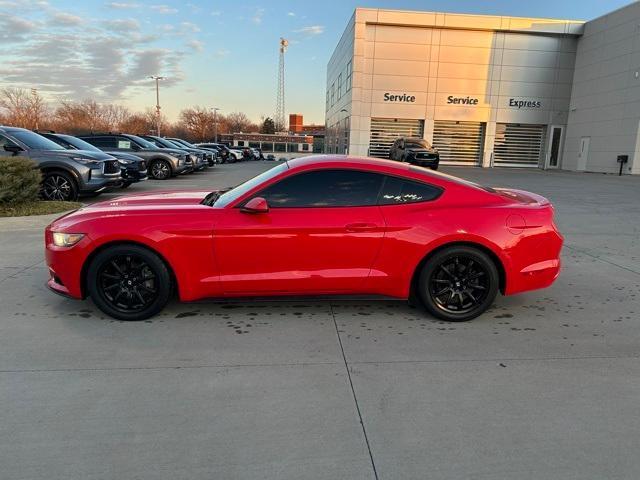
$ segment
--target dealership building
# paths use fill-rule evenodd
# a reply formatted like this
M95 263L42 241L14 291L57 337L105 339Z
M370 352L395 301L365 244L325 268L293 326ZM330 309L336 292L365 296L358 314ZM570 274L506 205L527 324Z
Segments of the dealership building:
M442 164L547 168L600 172L618 172L621 158L624 173L640 173L640 3L635 3L589 22L566 20L471 15L358 8L350 20L328 64L327 71L325 152L386 157L391 143L399 136L422 137L438 147Z

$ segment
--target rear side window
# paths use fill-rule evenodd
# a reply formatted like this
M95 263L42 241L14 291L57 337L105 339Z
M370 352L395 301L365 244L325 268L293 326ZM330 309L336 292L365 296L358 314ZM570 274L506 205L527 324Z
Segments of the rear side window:
M300 174L289 177L261 191L258 195L266 199L270 207L275 208L331 207L364 206L376 205L379 192L383 182L384 176L376 173L352 170L319 170Z
M114 137L85 137L81 139L99 148L116 148L116 142Z
M422 183L395 177L387 176L380 196L379 205L388 205L412 203L424 202L433 200L441 196L442 190L438 187Z

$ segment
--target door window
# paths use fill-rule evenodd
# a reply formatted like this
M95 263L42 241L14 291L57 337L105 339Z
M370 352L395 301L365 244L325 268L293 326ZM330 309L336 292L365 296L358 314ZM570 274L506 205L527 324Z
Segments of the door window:
M116 146L115 138L111 137L85 137L84 140L93 145L99 148L115 148Z
M265 198L271 208L335 207L376 205L384 176L376 173L353 170L322 170L299 174L285 179L263 190L257 195Z
M434 186L395 177L387 176L381 194L379 202L380 205L388 205L412 203L431 201L439 197L442 192L440 188Z

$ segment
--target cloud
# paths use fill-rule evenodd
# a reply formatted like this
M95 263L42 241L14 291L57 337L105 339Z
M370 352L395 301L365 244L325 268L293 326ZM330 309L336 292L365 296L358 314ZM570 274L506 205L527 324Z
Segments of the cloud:
M251 18L251 21L256 24L261 24L265 10L264 8L257 8Z
M27 38L27 35L34 31L37 27L37 23L12 15L8 15L0 12L0 44L5 44L23 41Z
M49 21L49 23L55 26L60 26L64 27L75 26L81 25L84 21L81 17L68 13L62 12L58 12L53 15Z
M140 25L139 21L135 19L130 18L128 19L118 19L106 21L104 22L104 26L110 30L118 32L132 32L140 30Z
M229 55L230 53L230 51L225 49L218 49L214 54L215 57L218 58L223 58Z
M197 52L202 52L204 49L204 43L198 40L195 40L195 39L188 42L187 43L188 46L192 49Z
M211 16L221 16L222 12L218 10L215 10L211 12Z
M200 27L195 24L191 22L183 22L180 24L183 29L188 30L193 33L196 33L201 31Z
M323 33L325 28L324 26L318 25L315 25L311 26L307 26L293 31L297 33L302 33L308 35L318 35Z
M287 16L294 17L297 15L293 12L289 12L288 11Z
M160 5L152 5L150 8L160 14L174 14L178 13L178 9L171 7L167 5L162 4Z
M162 38L156 25L143 26L135 19L94 20L86 19L79 23L73 16L54 14L44 21L23 19L16 15L10 15L0 12L0 44L10 44L11 48L3 48L0 66L0 87L15 85L32 85L37 82L39 90L52 99L77 99L92 98L101 102L114 102L130 98L149 86L148 75L164 75L168 79L163 83L168 86L180 83L184 78L182 66L187 57L204 48L204 44L194 43L175 48L162 48L154 43ZM142 28L150 28L147 33Z
M109 8L116 9L135 9L140 7L140 4L136 3L111 2L110 2L105 5Z

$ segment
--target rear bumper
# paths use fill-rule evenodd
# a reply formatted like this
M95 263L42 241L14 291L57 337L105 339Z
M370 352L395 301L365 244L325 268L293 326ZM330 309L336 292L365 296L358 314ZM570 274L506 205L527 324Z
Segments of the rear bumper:
M555 229L543 234L526 239L521 244L515 251L510 253L511 261L511 267L506 273L506 282L505 295L510 295L527 291L550 287L560 274L562 264L560 254L563 242L563 238Z

